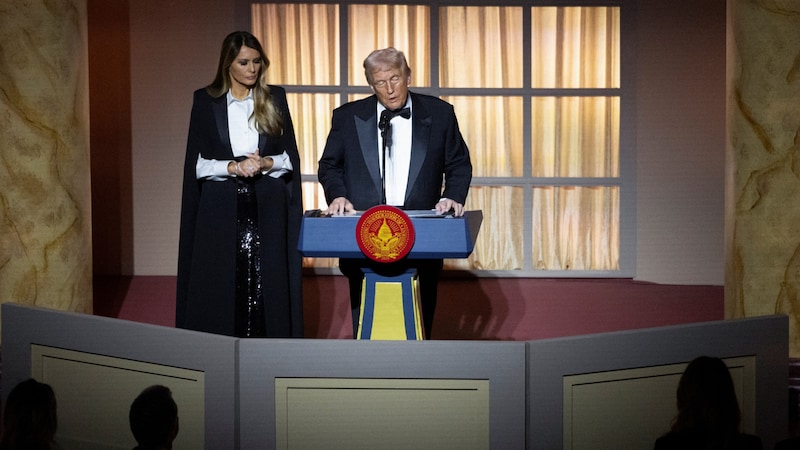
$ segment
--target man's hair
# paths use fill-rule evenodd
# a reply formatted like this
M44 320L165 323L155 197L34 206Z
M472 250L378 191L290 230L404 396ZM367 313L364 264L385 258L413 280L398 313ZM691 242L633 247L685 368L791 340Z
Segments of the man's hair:
M144 446L159 446L170 442L178 416L177 406L172 397L170 389L161 385L153 385L143 390L136 398L131 405L129 413L130 428L138 444Z
M371 86L373 82L372 73L378 70L397 69L401 69L405 76L411 76L411 70L403 53L393 47L383 49L375 50L368 55L363 64L366 78Z

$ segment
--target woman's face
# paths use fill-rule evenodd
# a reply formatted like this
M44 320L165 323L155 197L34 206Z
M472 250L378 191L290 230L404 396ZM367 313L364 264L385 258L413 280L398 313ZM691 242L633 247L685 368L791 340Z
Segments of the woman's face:
M260 53L256 50L246 46L242 46L237 56L229 67L229 72L233 91L235 92L244 90L245 92L254 86L257 82L261 71L262 61Z

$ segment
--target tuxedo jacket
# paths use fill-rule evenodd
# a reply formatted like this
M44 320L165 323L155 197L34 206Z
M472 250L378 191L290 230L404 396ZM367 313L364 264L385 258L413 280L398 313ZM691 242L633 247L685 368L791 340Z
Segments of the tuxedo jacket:
M461 135L452 105L433 96L410 93L412 108L412 141L410 166L404 208L411 210L432 209L441 198L448 198L464 205L472 176L472 168L468 148ZM373 95L364 99L348 103L334 110L331 129L319 164L318 175L328 203L339 197L344 197L351 201L355 209L361 211L381 203L382 187L378 141L377 97Z

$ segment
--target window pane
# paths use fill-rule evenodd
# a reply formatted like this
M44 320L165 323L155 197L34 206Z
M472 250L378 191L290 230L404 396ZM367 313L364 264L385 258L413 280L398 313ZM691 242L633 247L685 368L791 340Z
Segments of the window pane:
M271 84L303 85L338 85L340 68L338 5L314 4L252 4L252 20L253 34L258 38L271 62L268 74Z
M532 134L532 176L537 177L619 177L619 97L533 97L532 102L531 124Z
M333 94L302 94L288 93L287 100L293 123L299 151L301 164L300 173L317 175L317 162L321 156L330 128L330 123L332 112L338 105L340 96Z
M289 105L300 150L304 209L323 209L327 207L321 187L313 178L329 131L332 111L342 103L368 97L362 62L372 50L392 46L404 52L412 69L412 87L427 87L453 105L473 162L473 182L465 208L484 211L484 220L473 254L467 259L446 260L447 268L522 271L528 275L546 276L551 271L620 271L620 205L622 177L620 160L621 72L620 48L621 6L476 6L458 6L453 2L408 5L286 2L252 5L254 35L259 37L271 62L269 82L290 87ZM305 267L337 267L337 258L305 258ZM339 38L344 30L347 42Z
M305 210L323 210L327 209L327 204L325 200L324 192L320 183L316 182L302 182L303 198L303 206Z
M439 44L440 60L440 86L445 87L518 88L523 86L522 41L522 7L445 7L440 9L440 40Z
M522 106L522 97L469 97L442 97L454 105L460 129L469 148L473 166L473 177L517 177L522 176L523 165Z
M430 30L429 6L409 5L350 5L348 9L349 15L348 19L349 31L348 45L349 59L349 76L348 83L355 86L368 84L364 75L363 60L374 50L393 46L404 53L412 72L412 81L419 86L428 86L430 82L429 52Z
M533 88L618 88L620 84L620 7L533 7L532 12L531 47L532 57L531 82Z
M466 210L483 210L483 220L473 252L468 259L457 259L447 260L446 267L453 268L484 270L521 270L524 264L523 253L523 227L524 193L522 188L507 187L471 186L465 206Z
M534 270L619 270L619 187L541 187L533 189L532 258Z

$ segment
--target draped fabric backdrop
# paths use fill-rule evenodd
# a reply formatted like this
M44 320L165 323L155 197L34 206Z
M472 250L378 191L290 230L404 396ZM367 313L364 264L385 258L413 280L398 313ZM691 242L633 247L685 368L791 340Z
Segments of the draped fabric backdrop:
M556 271L614 272L620 266L620 180L620 7L538 7L448 6L434 10L425 5L350 5L342 12L338 4L266 3L252 5L253 28L272 63L268 71L271 83L287 87L301 155L305 209L323 209L327 206L314 174L329 130L331 111L342 103L368 95L362 62L372 50L392 46L404 51L412 71L412 89L438 95L453 105L473 159L474 177L467 204L467 209L484 211L484 221L473 255L467 260L447 260L448 268L519 272L533 275ZM306 260L308 266L331 267L337 261L329 259ZM529 30L524 24L523 15L530 14Z

